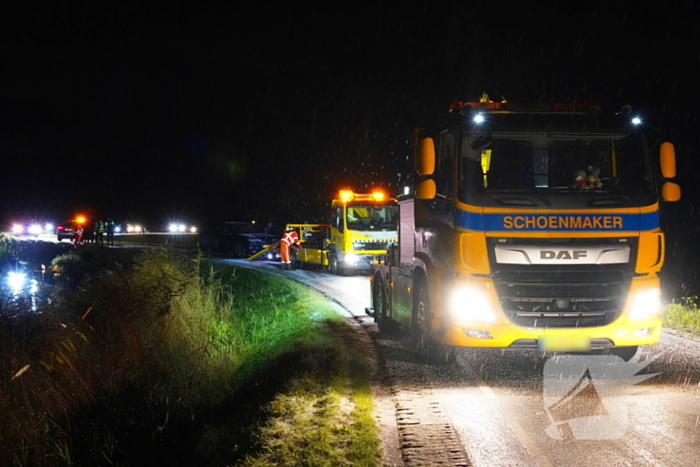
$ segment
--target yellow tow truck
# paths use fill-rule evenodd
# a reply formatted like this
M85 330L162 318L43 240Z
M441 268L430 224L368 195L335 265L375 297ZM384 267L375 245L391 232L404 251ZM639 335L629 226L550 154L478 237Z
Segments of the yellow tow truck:
M665 238L660 226L659 212L666 203L680 199L680 187L671 180L676 176L674 145L646 129L643 121L626 106L616 113L604 113L598 105L577 103L529 104L482 102L452 104L450 125L415 137L416 184L411 194L399 197L399 243L377 258L371 269L372 303L367 310L384 330L391 323L408 329L418 353L435 362L454 360L454 346L551 351L601 351L630 359L640 346L656 343L661 335L659 276L665 254Z
M340 275L347 271L369 270L371 262L375 255L385 253L389 245L396 243L398 239L397 228L397 204L396 199L388 197L381 191L365 194L354 193L350 190L341 190L336 198L332 199L331 208L330 224L288 224L287 229L296 229L303 248L292 248L292 264L294 268L313 267L322 267L334 274Z

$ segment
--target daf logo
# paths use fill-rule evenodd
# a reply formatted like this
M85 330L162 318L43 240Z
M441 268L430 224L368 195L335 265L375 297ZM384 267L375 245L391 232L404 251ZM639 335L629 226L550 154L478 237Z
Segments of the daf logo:
M587 250L574 250L570 251L562 250L558 251L540 250L540 258L546 260L576 260L587 257Z

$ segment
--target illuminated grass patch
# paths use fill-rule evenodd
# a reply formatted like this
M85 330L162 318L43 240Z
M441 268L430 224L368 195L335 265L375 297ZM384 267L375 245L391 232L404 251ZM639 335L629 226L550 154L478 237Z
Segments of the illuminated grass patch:
M700 334L700 310L697 305L693 300L688 299L685 304L668 304L663 307L662 314L663 326L696 334Z
M334 306L322 296L294 282L276 276L193 260L175 260L160 250L127 257L106 249L99 252L79 249L54 261L61 276L52 293L51 306L24 320L0 322L0 371L7 376L0 384L0 465L73 466L112 465L226 465L279 455L278 417L284 412L285 422L304 428L294 436L307 436L314 465L368 465L379 457L369 391L370 366ZM305 410L286 409L294 393L302 406L323 407L316 432L306 425ZM303 441L291 436L288 440L298 445Z
M352 331L337 323L327 323L328 327L323 339L305 353L303 365L307 370L292 380L287 390L278 395L270 404L270 418L260 431L261 449L259 453L249 456L242 465L246 467L285 466L376 466L380 461L377 426L373 417L370 381L371 368L359 345L351 339Z

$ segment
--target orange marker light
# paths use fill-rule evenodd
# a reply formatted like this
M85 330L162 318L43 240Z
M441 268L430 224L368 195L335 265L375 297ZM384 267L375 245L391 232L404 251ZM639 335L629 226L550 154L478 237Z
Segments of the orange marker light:
M86 222L86 218L82 216L78 216L76 219L76 222L80 224L84 223Z
M372 193L372 196L374 200L382 200L385 198L385 194L377 191Z
M347 202L353 198L354 194L351 190L340 190L339 194L340 198L343 202Z

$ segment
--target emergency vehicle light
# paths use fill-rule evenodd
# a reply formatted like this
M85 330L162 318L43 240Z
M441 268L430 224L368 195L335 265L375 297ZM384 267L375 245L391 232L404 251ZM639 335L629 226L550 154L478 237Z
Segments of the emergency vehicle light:
M385 194L381 192L377 191L375 192L373 192L372 195L373 199L378 200L382 200L385 198Z
M350 190L340 190L339 196L340 196L341 201L346 202L352 199L354 195L354 193Z
M82 224L86 222L86 218L83 216L78 216L75 221L79 224Z

